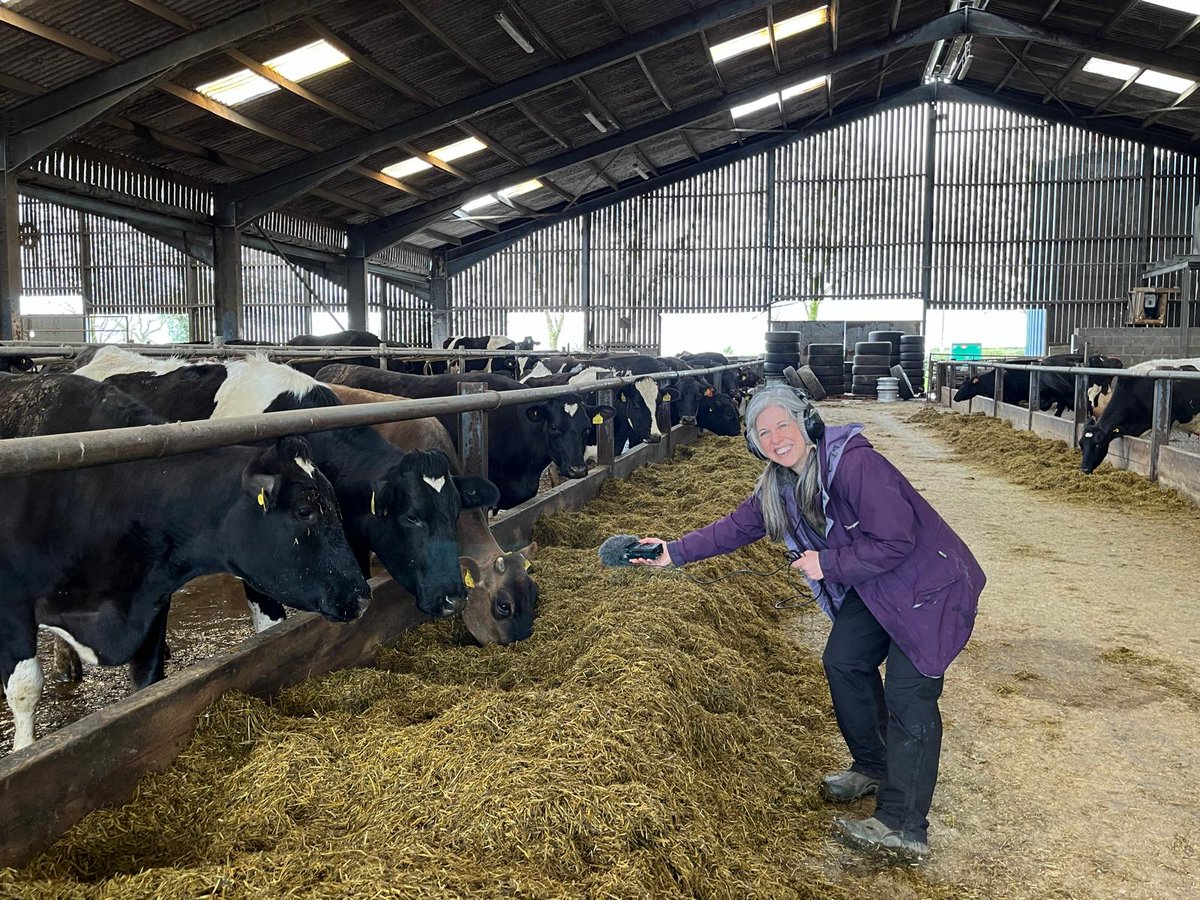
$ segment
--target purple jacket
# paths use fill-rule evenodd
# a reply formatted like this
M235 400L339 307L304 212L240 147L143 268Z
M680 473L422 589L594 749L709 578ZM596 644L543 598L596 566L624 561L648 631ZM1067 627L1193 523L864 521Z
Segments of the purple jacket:
M940 677L966 643L974 625L978 599L987 579L966 545L905 477L860 434L860 426L829 427L819 446L827 528L820 561L825 580L854 590L922 675ZM766 536L758 499L757 494L745 500L733 513L668 545L672 560L680 565L734 550Z

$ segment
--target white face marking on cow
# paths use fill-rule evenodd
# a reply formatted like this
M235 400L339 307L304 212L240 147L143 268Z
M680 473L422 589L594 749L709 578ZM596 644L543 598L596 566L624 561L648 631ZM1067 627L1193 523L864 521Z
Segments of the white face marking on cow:
M295 457L294 460L298 467L302 469L311 479L314 475L315 467L311 461L299 457Z
M521 379L522 383L526 382L532 378L544 377L553 374L540 360L528 374Z
M1085 432L1084 431L1083 437L1090 438L1094 437L1093 436L1093 432L1089 431Z
M645 378L634 382L637 392L650 412L651 428L651 435L661 437L662 433L659 427L656 414L659 389L658 385L653 379Z
M426 483L437 492L440 493L445 484L446 480L444 476L441 476L434 478L427 476L423 476L423 481Z
M568 383L573 385L587 383L593 383L598 380L598 373L602 370L598 367L589 367L569 378Z
M273 619L268 615L253 601L247 599L247 603L251 617L254 630L256 633L260 633L285 620L283 619Z
M65 630L57 627L49 626L39 626L57 635L69 644L75 651L83 663L93 666L99 665L97 654L90 648L78 642Z
M579 408L578 404L569 403L564 405L564 410L568 417L574 417Z
M15 729L13 750L19 750L34 743L34 711L40 698L44 681L41 667L37 657L20 660L5 685L5 693L8 705L13 715Z
M291 367L270 362L264 356L252 356L245 359L226 363L227 376L216 392L213 419L242 415L252 415L262 413L281 395L290 393L298 400L320 385L315 379Z

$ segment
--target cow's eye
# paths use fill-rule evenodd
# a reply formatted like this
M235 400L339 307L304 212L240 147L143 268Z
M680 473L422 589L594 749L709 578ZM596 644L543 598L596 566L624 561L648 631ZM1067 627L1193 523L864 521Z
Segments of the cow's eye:
M552 424L549 427L549 432L557 434L561 430L556 426Z
M314 508L310 506L305 505L296 508L295 515L298 520L305 522L312 522L316 517L316 512Z
M423 520L419 516L409 513L404 518L406 523L419 526L423 524Z
M512 606L509 602L502 600L497 600L495 604L495 609L498 616L503 617L508 617L512 615Z

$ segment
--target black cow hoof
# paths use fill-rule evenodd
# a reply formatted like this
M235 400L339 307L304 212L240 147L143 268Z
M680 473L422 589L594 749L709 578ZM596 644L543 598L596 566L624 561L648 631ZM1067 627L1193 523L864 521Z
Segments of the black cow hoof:
M83 672L81 660L75 651L64 641L56 637L54 641L54 654L51 675L51 680L57 683L66 684L75 684L82 681Z

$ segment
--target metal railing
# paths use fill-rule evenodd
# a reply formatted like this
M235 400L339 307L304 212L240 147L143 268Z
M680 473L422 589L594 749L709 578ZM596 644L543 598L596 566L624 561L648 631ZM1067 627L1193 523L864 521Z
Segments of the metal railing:
M585 384L521 389L501 392L475 389L456 397L426 398L267 413L235 417L0 440L0 478L11 477L171 456L195 451L298 434L452 414L482 413L499 407L524 404L566 395L598 393L600 404L612 405L612 392L646 376L659 381L684 375L717 374L738 369L739 363L701 369L652 373L645 375L606 378ZM600 465L608 465L615 456L611 418L600 425ZM478 454L471 454L462 464L478 470ZM463 438L463 446L479 446L478 438ZM657 412L661 418L666 404L660 403ZM478 428L487 428L480 414ZM470 475L487 473L467 470Z
M1060 374L1071 377L1073 384L1073 435L1072 446L1078 446L1080 437L1088 411L1088 377L1150 379L1153 383L1152 418L1147 478L1152 481L1158 481L1160 448L1169 443L1172 420L1173 385L1175 381L1200 381L1200 372L1160 369L1143 374L1121 369L1079 366L1047 366L1017 363L966 361L938 362L939 371L943 366L967 366L969 377L975 377L977 370L983 368L1004 371L1021 371L1029 373L1027 430L1032 430L1034 411L1040 408L1041 374ZM1004 377L996 377L994 386L992 416L997 418L1003 398ZM939 374L939 400L943 376ZM968 398L968 414L972 409Z

